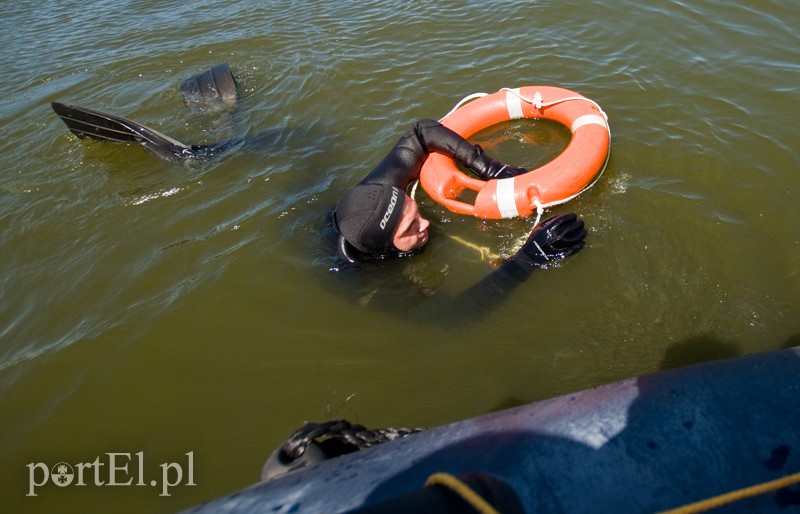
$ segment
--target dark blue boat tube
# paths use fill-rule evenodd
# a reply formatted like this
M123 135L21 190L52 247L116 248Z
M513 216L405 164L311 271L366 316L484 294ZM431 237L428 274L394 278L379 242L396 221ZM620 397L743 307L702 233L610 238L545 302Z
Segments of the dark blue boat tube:
M475 472L486 473L506 483L529 513L653 513L800 472L800 349L796 348L712 362L648 375L447 425L334 459L253 486L190 511L198 513L336 513L368 508L417 492L430 476L441 471L455 476ZM740 501L727 507L727 512L785 512L800 503L798 486Z

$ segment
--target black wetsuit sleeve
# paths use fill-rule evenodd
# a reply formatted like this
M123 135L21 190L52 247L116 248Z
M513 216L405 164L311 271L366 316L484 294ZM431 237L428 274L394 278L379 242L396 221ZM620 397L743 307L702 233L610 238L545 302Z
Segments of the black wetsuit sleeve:
M585 245L586 231L584 221L572 212L551 217L536 226L520 249L497 269L473 286L454 298L451 302L462 319L478 319L499 306L512 290L528 279L535 268L546 268L554 261L560 261L580 251Z
M512 176L519 173L520 169L506 166L501 163L486 156L481 147L470 143L450 129L433 120L420 120L415 123L400 139L382 161L363 179L362 183L382 184L406 189L412 182L418 179L423 162L431 152L438 152L456 160L483 180Z
M481 321L494 312L507 302L511 293L527 280L533 272L534 268L511 258L506 261L499 267L486 275L479 281L459 293L451 294L439 290L420 304L415 313L415 319L422 323L442 327L464 326Z
M467 319L478 320L504 303L510 293L529 278L534 268L511 258L481 280L461 293L451 300L454 310L461 319Z

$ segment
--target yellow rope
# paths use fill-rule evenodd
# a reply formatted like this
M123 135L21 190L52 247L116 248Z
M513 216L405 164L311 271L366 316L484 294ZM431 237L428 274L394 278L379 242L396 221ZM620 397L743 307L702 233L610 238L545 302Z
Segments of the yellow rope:
M500 254L502 253L493 252L489 246L482 246L458 236L447 234L449 238L466 247L476 251L480 254L481 260L486 261L494 262L503 261L518 251L526 241L529 234L525 233L514 240L513 247L508 255Z
M771 492L800 483L800 472L781 478L744 488L669 510L661 511L656 514L694 514L704 512L724 506L746 498L752 497ZM497 510L461 480L447 473L435 473L427 479L425 486L432 486L437 485L445 487L458 495L482 514L500 514Z
M476 251L480 254L482 260L492 260L501 258L500 254L494 254L488 246L480 246L474 243L455 235L447 234L449 238L467 247Z
M440 472L432 474L426 481L425 486L439 485L449 489L458 495L473 507L474 509L482 514L500 514L497 510L461 480L449 474Z
M747 498L778 490L795 484L800 483L800 473L796 473L785 477L767 482L744 488L690 504L670 510L662 511L657 514L692 514L707 511L713 509Z

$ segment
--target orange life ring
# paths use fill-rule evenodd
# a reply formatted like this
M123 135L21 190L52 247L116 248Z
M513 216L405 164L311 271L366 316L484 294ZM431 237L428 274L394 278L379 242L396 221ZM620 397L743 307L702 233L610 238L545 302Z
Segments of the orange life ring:
M485 181L470 177L458 169L452 159L437 153L430 153L421 170L420 182L424 190L435 200L456 213L469 214L486 219L497 219L530 216L540 206L554 205L572 198L589 186L606 166L610 148L610 131L605 114L594 101L566 89L544 86L527 86L514 89L504 89L472 101L448 114L441 123L466 138L485 128L501 122L520 118L547 119L561 123L571 130L572 137L565 150L553 160L536 169L512 178ZM460 200L459 196L466 188L477 192L473 205Z

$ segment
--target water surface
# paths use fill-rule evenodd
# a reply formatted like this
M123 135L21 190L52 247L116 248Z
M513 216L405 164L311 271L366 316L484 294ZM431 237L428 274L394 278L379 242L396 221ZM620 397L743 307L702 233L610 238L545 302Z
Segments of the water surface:
M4 60L0 192L0 450L4 456L0 494L9 511L172 512L255 482L266 455L304 421L343 417L371 426L432 426L677 365L800 343L800 256L796 106L800 98L800 10L790 1L767 1L754 8L718 0L695 0L652 7L639 2L505 2L493 7L470 1L423 5L400 2L239 2L223 5L170 1L118 2L91 0L7 5L0 29ZM343 191L367 173L415 119L440 117L469 93L533 84L557 85L580 92L602 104L612 128L612 158L598 185L555 212L575 211L585 218L590 232L585 250L559 267L535 273L503 306L479 322L447 326L420 322L420 291L454 296L488 272L479 255L449 236L459 236L502 253L531 228L532 220L482 222L453 215L422 196L423 209L433 222L434 241L415 261L395 262L350 281L337 277L325 219ZM51 100L72 103L127 116L191 144L245 134L249 141L240 151L215 163L182 167L160 161L139 147L86 142L72 136L49 108ZM170 498L151 487L42 487L38 497L28 497L28 463L86 462L110 452L144 453L148 474L193 452L196 486L175 488ZM243 92L237 112L192 112L181 103L179 81L221 62L230 62ZM488 152L530 167L564 143L564 134L542 122L525 127L503 126L484 139ZM381 309L369 292L416 300ZM539 138L543 148L526 152L525 136Z

